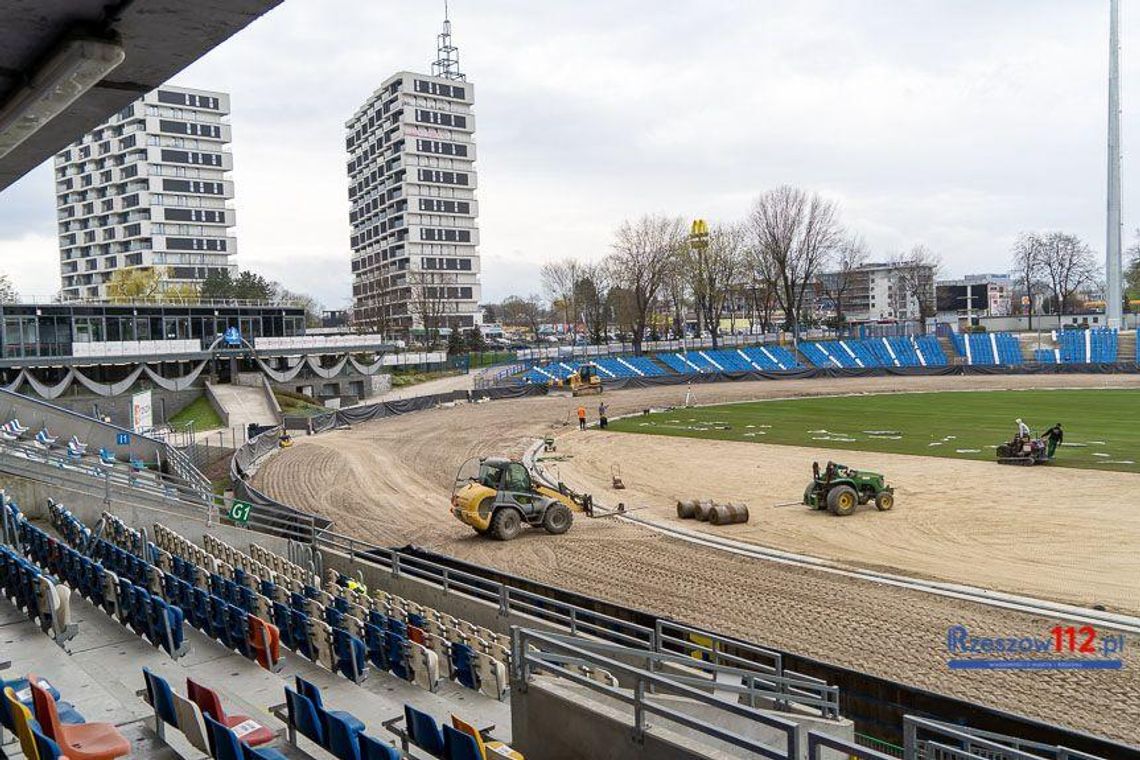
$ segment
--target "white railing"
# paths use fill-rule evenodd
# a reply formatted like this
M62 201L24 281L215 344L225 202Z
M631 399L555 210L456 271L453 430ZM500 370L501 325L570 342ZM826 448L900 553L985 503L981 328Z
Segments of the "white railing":
M71 355L75 357L92 357L181 354L188 353L198 353L204 350L199 339L182 340L107 341L73 342Z
M253 342L256 349L270 350L328 348L341 348L367 346L372 347L391 346L393 342L382 335L376 334L318 335L312 335L281 337L256 337Z

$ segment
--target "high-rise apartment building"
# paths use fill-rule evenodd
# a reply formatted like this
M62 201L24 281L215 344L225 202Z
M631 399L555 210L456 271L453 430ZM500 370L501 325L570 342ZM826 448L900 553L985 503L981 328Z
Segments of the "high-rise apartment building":
M115 270L133 267L163 267L171 284L195 284L217 269L237 270L230 262L237 249L231 232L236 217L227 202L234 197L233 182L226 177L232 166L230 127L226 120L231 108L228 94L165 86L149 93L57 154L54 161L63 298L108 298L107 286Z
M473 102L473 87L459 71L457 52L451 41L449 20L439 36L439 56L430 75L401 71L387 78L346 124L352 257L354 322L370 330L405 335L437 334L442 328L466 329L481 322L479 271Z

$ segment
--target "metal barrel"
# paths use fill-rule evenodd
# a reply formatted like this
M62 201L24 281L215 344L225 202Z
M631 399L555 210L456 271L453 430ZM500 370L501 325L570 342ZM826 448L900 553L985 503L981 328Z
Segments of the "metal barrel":
M746 504L716 504L709 513L708 517L708 521L712 524L717 526L741 523L747 523L749 519L749 511Z
M697 506L697 500L683 501L680 500L676 502L677 516L682 519L694 519Z
M709 520L709 516L715 505L712 501L704 500L696 503L694 515L695 519L702 522L705 522Z

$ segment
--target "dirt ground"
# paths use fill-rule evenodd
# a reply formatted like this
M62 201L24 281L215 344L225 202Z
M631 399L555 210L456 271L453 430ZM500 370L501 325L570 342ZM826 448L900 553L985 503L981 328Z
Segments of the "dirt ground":
M841 452L789 446L591 431L563 436L557 453L570 459L550 465L571 488L597 495L604 504L647 505L639 515L726 537L870 568L1018 593L1087 606L1099 604L1116 611L1140 613L1140 552L1140 511L1128 496L1140 490L1140 475L1075 469L1002 467L994 463L869 452ZM879 513L871 503L844 519L798 505L810 477L810 462L824 463L833 456L849 466L884 472L896 489L896 508ZM749 504L750 523L720 527L676 517L676 500L693 498ZM620 463L625 491L611 490L611 463Z
M948 626L963 624L980 636L1046 635L1056 621L780 564L759 561L692 545L637 526L579 516L570 534L557 538L530 531L508 545L479 538L447 514L447 499L455 472L468 456L521 453L534 439L553 432L566 453L597 440L597 449L560 465L563 477L608 478L606 447L626 445L625 440L684 447L694 443L747 449L661 455L659 477L679 485L648 487L641 467L622 461L630 490L664 508L679 493L717 497L715 474L729 455L760 460L782 479L775 498L764 502L725 490L725 498L762 503L789 501L802 495L806 457L826 459L828 452L590 432L579 436L569 423L579 400L545 397L443 408L298 440L261 467L254 482L270 496L335 519L337 530L390 546L413 543L525 577L706 626L768 646L770 645L996 707L1140 744L1140 654L1130 646L1123 671L948 671L944 641ZM940 469L934 486L941 505L956 481L972 485L984 463L960 463L935 458L892 457L892 478L899 483L899 505L893 513L860 513L841 520L795 508L764 508L753 538L759 543L978 584L1037 591L1061 599L1136 609L1125 585L1137 579L1137 560L1125 550L1136 545L1137 523L1099 501L1088 506L1099 521L1113 521L1100 539L1067 512L972 508L970 522L922 505L912 477L920 461ZM1140 378L1131 376L1021 376L862 379L722 383L698 387L700 403L836 393L1062 387L1140 387ZM606 397L613 415L682 403L684 387L609 392ZM985 476L1023 479L1031 474L1007 467ZM1082 478L1083 471L1048 470L1047 478ZM1108 494L1107 477L1136 477L1111 473L1090 473ZM1070 525L1077 524L1076 545L1069 547ZM872 462L844 454L853 466ZM1050 535L1045 548L1036 545L1040 535ZM779 455L796 460L782 469ZM940 467L960 468L955 478Z

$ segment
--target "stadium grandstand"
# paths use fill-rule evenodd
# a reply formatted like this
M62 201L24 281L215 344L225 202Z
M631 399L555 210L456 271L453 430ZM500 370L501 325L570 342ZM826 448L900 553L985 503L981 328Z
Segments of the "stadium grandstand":
M1127 614L1052 603L1030 606L1019 596L921 589L912 579L878 573L869 585L898 595L912 617L892 620L871 604L875 627L850 624L842 606L854 569L831 572L827 607L800 636L796 651L758 644L754 624L732 627L687 594L683 574L704 562L672 563L679 603L675 617L628 595L584 592L517 575L489 549L484 565L402 542L429 534L447 512L446 498L418 530L357 524L321 489L307 510L266 496L254 484L257 468L288 451L316 450L319 436L293 446L288 430L332 437L354 427L411 414L430 430L431 449L476 448L436 427L446 408L499 409L518 397L541 396L579 370L582 356L519 360L502 386L321 412L298 422L276 409L273 423L232 452L227 473L204 472L172 441L66 407L75 382L104 398L120 398L140 380L180 391L210 364L258 366L257 391L306 371L330 381L348 366L368 378L386 362L359 365L357 353L383 354L380 336L331 338L306 335L258 307L232 315L146 311L148 340L41 341L39 323L105 325L128 316L108 307L96 316L59 305L23 304L4 312L0 429L0 760L109 760L120 757L199 760L454 760L611 758L689 760L745 757L772 760L1115 760L1137 755L1121 734L1083 730L1109 715L1066 715L1069 703L1034 716L939 691L937 680L897 676L903 657L886 651L874 668L858 669L808 649L819 628L848 628L865 650L879 645L874 634L907 627L925 612L921 594L962 603L972 617L987 604L1035 623L1065 615L1134 633L1140 628ZM0 36L0 80L0 104L29 110L0 144L0 190L85 131L166 80L277 4L277 0L203 4L153 0L82 2L17 3ZM1022 364L1019 338L1002 333L986 335L847 338L588 356L603 384L781 377L838 377ZM790 553L759 558L711 539L676 536L602 543L612 557L638 542L656 553L678 543L808 575L823 564L795 565ZM1117 334L1054 335L1056 363L1090 367L1119 361ZM536 463L542 435L562 424L536 418L498 441L528 451L517 462L549 491L566 489ZM519 554L556 556L567 585L576 574L622 585L604 564L521 538ZM425 490L401 494L392 512L411 513L452 469L451 449L436 462L422 450L416 474ZM798 604L800 594L789 584L770 602L777 613ZM392 459L373 469L385 477L413 464ZM741 598L726 572L715 579L726 598ZM42 85L74 62L67 88ZM1061 686L1073 701L1089 687L1073 678ZM645 408L648 397L630 396L624 414ZM242 320L264 319L269 327L242 331ZM79 33L95 47L74 46ZM168 377L163 362L183 372Z

